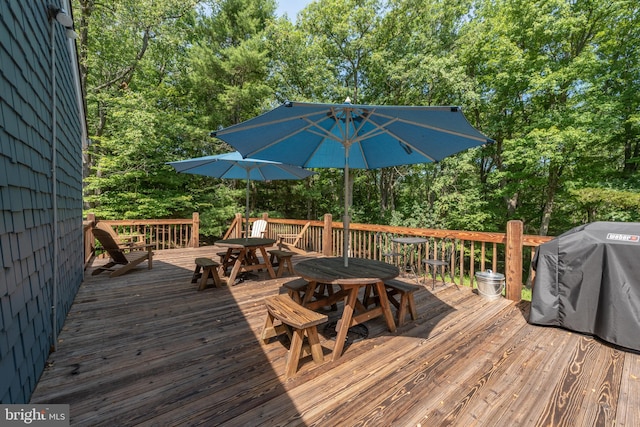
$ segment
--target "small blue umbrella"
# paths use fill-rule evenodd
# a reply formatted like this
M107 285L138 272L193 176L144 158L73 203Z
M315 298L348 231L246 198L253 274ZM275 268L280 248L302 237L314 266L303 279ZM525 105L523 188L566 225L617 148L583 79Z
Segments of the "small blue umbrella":
M238 152L232 152L219 155L206 156L165 163L175 168L177 172L194 174L226 179L243 179L247 181L246 188L246 231L245 236L249 236L249 195L250 181L287 180L294 180L307 178L315 173L299 167L273 161L245 158Z
M228 143L245 156L283 162L303 167L318 168L343 168L345 172L344 224L345 228L344 251L345 267L348 263L349 185L349 168L370 169L436 161L469 148L492 141L476 129L467 121L459 107L395 106L361 105L351 104L348 99L342 104L303 103L287 101L282 105L260 116L212 133L216 137Z

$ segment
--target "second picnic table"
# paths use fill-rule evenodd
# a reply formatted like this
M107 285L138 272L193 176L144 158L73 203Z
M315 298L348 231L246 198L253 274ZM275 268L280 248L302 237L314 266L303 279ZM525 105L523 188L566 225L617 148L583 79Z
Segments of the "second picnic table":
M241 271L245 272L255 270L266 269L273 280L277 277L273 269L266 251L266 247L271 247L276 242L274 239L262 238L234 238L215 241L215 245L228 248L222 262L223 268L232 262L233 266L229 276L228 283L233 286L237 275ZM262 256L262 263L259 259L256 252L259 250Z

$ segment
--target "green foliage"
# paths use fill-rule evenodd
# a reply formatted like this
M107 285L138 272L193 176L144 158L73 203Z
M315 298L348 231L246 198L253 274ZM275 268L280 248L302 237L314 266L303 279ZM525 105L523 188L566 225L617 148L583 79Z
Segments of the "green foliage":
M586 187L571 191L571 195L575 197L579 210L585 214L585 219L589 222L596 220L607 221L623 221L636 222L640 221L640 192L636 190L632 191L610 188Z
M91 142L87 152L85 209L105 218L189 217L194 210L200 212L202 233L211 237L223 233L234 213L244 211L245 183L177 174L165 162L231 151L225 143L208 137L209 131L254 117L286 100L340 102L348 96L356 103L432 105L461 105L468 120L496 142L431 164L404 166L370 171L352 170L353 190L352 221L436 228L502 231L508 219L523 219L526 233L559 234L576 225L596 220L639 221L640 110L640 8L632 1L503 0L329 0L310 3L295 23L274 17L274 0L185 1L181 0L120 0L104 3L74 0L84 87ZM316 175L304 181L251 182L251 215L267 212L272 216L317 219L330 212L338 221L343 215L344 174L342 170L318 169Z

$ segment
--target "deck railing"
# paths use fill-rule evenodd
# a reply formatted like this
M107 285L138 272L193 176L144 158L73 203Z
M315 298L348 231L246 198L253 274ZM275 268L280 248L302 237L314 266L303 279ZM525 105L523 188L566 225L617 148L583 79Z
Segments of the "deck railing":
M458 285L467 284L473 286L476 272L490 269L506 276L506 297L517 302L521 299L523 280L533 281L533 272L529 267L537 246L552 239L550 236L524 235L522 221L510 221L504 233L415 228L353 223L349 225L349 256L392 262L402 268L407 264L414 266L416 275L425 275L423 258L442 258L440 247L442 239L449 238L454 241L456 255L450 269L452 278ZM302 220L270 218L266 214L261 217L268 222L266 236L275 239L281 234L296 235L306 228L296 246L303 250L327 256L343 256L343 222L334 222L330 214L325 215L323 220ZM133 220L103 220L112 225L119 234L139 236L144 243L154 243L157 250L199 246L199 213L194 213L191 219ZM85 264L95 255L95 241L89 230L96 220L90 213L84 223L85 237ZM240 236L244 223L243 215L237 213L223 238ZM393 237L423 237L428 241L424 244L413 246L392 242ZM391 251L402 253L404 257L387 258L383 255ZM251 222L262 218L250 218Z
M473 286L476 272L489 269L504 274L506 279L506 297L517 302L521 299L523 283L533 280L533 272L530 268L530 262L534 255L536 246L553 239L549 236L524 235L522 221L509 221L505 233L415 228L352 223L349 226L349 256L394 262L401 268L408 264L414 266L418 275L425 274L422 259L429 257L442 258L441 240L448 237L454 241L456 257L450 271L454 272L452 279L458 284L468 284ZM316 252L325 256L343 256L343 222L332 222L332 215L326 214L323 221L296 220L261 217L268 221L267 237L277 239L278 234L297 234L309 223L307 229L301 238L298 247L307 251ZM393 237L422 237L428 240L425 244L415 246L399 244L392 241ZM225 236L238 236L243 227L243 218L241 214L237 214ZM383 255L390 251L398 252L406 256L389 259ZM251 218L250 222L261 218Z
M192 218L180 219L154 219L132 220L98 220L111 225L120 236L133 238L140 243L153 244L155 250L195 247L199 247L199 213L192 213ZM90 232L92 226L98 221L93 214L89 214L83 224L84 228L85 256L85 264L90 262L91 258L96 255L96 249L95 240Z

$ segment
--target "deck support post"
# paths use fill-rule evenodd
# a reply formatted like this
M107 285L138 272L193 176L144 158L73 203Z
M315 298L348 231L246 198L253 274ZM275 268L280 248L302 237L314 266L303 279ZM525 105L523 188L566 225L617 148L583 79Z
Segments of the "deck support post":
M325 256L333 256L332 225L332 214L324 214L324 221L322 241L322 254Z
M199 217L199 213L197 212L193 212L192 215L192 233L189 245L188 246L192 248L196 248L199 247L199 224L200 222Z
M234 234L235 234L234 238L239 238L243 236L243 225L244 225L242 213L236 213L235 216L235 220L234 222L235 226L235 230Z
M523 243L523 223L519 220L512 220L507 222L506 235L506 254L505 258L506 298L513 301L520 301L522 294L522 265Z

